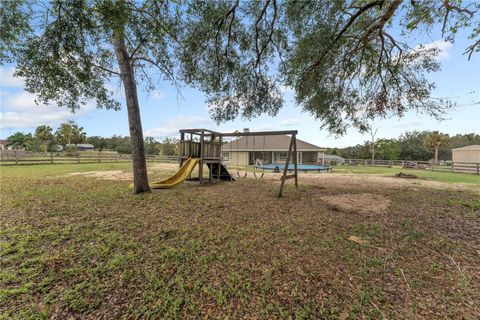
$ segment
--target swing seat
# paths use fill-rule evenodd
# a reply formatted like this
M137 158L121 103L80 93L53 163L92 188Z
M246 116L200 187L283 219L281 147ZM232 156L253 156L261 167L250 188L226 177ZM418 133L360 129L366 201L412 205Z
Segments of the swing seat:
M255 171L253 171L254 177L257 179L262 179L264 176L264 172L265 174L264 170L262 170L260 176L257 176L257 172Z
M237 172L237 177L240 178L245 179L247 176L248 172L246 171L243 176L242 176L238 170L237 170L236 174Z

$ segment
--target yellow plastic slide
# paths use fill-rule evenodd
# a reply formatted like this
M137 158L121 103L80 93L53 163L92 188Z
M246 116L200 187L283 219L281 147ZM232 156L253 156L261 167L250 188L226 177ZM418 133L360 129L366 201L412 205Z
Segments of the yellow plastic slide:
M183 164L179 170L173 175L168 178L155 182L150 183L150 187L153 189L164 189L171 188L181 183L187 179L190 175L198 163L200 158L188 158Z

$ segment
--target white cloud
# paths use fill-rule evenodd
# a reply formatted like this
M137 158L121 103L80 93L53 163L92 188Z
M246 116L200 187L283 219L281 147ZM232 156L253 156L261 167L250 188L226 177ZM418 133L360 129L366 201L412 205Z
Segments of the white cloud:
M292 126L300 122L300 119L292 117L291 118L287 118L280 121L280 124L286 126Z
M438 50L438 53L436 57L437 60L445 60L450 58L450 51L452 47L453 46L451 42L445 41L441 39L433 42L416 46L413 50L416 51L421 51L425 50L425 51L429 50L434 49Z
M14 68L10 67L4 68L6 67L1 67L0 70L0 86L3 88L9 87L10 88L23 88L24 86L24 82L22 78L13 76L14 70Z
M85 113L95 108L94 103L88 103L79 110L75 114L71 113L68 109L59 107L54 104L47 105L43 104L38 105L35 103L36 95L26 92L19 92L17 93L12 93L2 97L1 103L0 122L0 128L3 129L28 128L33 128L39 125L57 125L63 122L73 119L77 116Z
M213 125L211 120L207 118L198 116L190 116L186 117L179 117L167 120L160 126L146 130L144 132L144 136L159 137L172 136L178 134L180 129L205 127L209 125L211 126Z
M0 128L3 129L26 128L33 128L39 125L54 125L62 122L72 117L72 114L67 111L58 111L60 112L48 113L33 114L29 112L0 112Z

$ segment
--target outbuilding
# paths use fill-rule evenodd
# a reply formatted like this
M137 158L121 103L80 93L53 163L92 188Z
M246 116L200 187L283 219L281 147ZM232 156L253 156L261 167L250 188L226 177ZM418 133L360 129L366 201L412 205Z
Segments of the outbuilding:
M463 147L460 148L452 149L452 171L456 172L475 173L480 176L480 145L471 145Z
M472 145L463 147L460 148L452 149L452 160L455 164L455 162L462 163L480 163L480 145Z
M78 151L91 151L95 150L95 149L94 145L90 144L68 144L67 143L66 148L74 148Z

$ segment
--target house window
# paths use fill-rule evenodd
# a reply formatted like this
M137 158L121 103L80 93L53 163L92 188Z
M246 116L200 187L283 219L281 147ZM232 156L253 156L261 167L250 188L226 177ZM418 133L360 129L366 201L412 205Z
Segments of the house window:
M229 161L230 157L230 153L228 152L222 152L222 157L223 161Z
M285 162L287 160L288 152L275 152L274 157L275 157L275 161L280 162Z
M281 161L285 161L287 160L288 152L280 152L279 155L279 160Z

